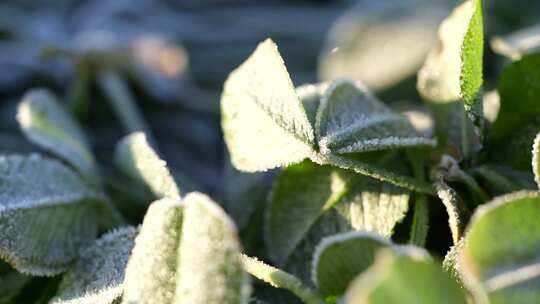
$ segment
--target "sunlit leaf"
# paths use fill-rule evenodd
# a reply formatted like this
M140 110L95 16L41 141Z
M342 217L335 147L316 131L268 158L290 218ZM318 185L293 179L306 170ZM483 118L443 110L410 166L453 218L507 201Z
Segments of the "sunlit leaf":
M51 276L66 270L81 249L92 243L97 232L98 210L104 199L102 195L89 188L77 174L57 161L42 158L36 155L29 156L0 156L0 235L0 257L22 273L43 276Z
M295 92L294 87L275 44L269 39L260 44L251 56L237 69L231 73L225 83L221 101L222 115L222 124L225 141L231 155L231 160L235 167L244 171L261 171L298 162L310 156L314 142L314 133L302 104Z
M183 224L181 234L181 242L178 254L177 282L174 303L191 303L195 304L218 303L241 303L246 302L249 294L248 276L243 270L240 254L240 246L236 234L236 229L233 223L218 205L205 195L198 193L190 193L184 198L185 207Z
M76 121L62 107L51 93L44 89L34 89L25 94L18 108L17 118L23 132L27 138L41 147L55 154L69 162L76 169L87 179L95 185L99 185L100 175L94 157L89 147L85 134Z
M458 6L447 19L442 22L439 31L439 42L430 52L424 65L418 74L418 88L421 95L428 100L438 102L448 102L463 99L470 107L474 103L481 88L483 77L482 73L483 39L482 5L480 0L467 0Z
M167 166L166 162L160 158L154 150L149 144L144 133L138 132L129 135L122 139L116 148L115 155L115 161L118 167L127 175L149 188L157 198L168 197L179 197L180 191Z
M328 88L322 98L317 112L315 128L315 132L320 152L324 154L335 153L339 154L348 153L374 151L387 149L420 146L432 146L436 144L434 140L421 136L405 117L394 112L377 100L368 90L357 83L346 81L336 81Z
M125 227L110 232L104 235L99 239L90 247L82 251L78 260L64 275L57 294L50 304L91 304L95 303L106 304L110 304L115 303L121 297L123 289L125 267L133 247L135 237L137 233L137 229L130 227Z
M176 199L165 198L151 204L145 216L140 232L135 241L135 246L127 265L123 299L123 303L172 303L176 287L178 250L181 241L180 237L182 225L182 215L184 206Z
M535 138L533 143L532 154L532 165L534 177L537 184L540 189L540 133L538 133Z
M373 304L400 303L407 304L430 303L461 304L467 303L464 291L447 274L443 272L437 264L429 258L425 252L417 249L408 251L408 253L396 253L389 250L384 250L378 254L374 264L357 278L353 282L348 289L344 303L349 304Z
M523 191L496 198L491 202L478 208L470 222L465 238L465 244L463 248L461 264L462 275L466 278L465 282L472 286L479 286L474 289L476 297L482 297L486 293L491 303L534 303L540 296L540 267L538 263L540 258L538 250L540 246L540 224L538 220L540 216L540 197L538 192L527 192Z

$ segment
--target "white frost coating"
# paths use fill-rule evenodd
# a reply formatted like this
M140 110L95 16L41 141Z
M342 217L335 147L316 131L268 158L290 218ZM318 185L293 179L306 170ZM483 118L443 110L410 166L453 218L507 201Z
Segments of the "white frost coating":
M122 303L136 303L140 304L151 303L171 303L174 297L176 282L178 250L181 241L180 237L181 233L183 206L180 200L165 198L151 204L145 216L140 232L135 241L135 245L127 265L123 299Z
M538 187L540 188L540 133L538 133L535 138L534 141L532 151L532 165L534 177Z
M364 231L352 231L344 233L338 234L323 238L316 248L313 255L311 271L311 280L318 286L317 273L317 266L319 263L319 259L322 253L329 247L335 244L351 240L358 238L367 238L381 243L386 246L393 246L393 244L389 241L376 233Z
M94 239L97 232L99 204L104 202L103 196L89 188L79 175L59 162L34 155L26 157L15 155L13 156L0 156L0 257L22 273L43 276L52 276L66 270L81 249L89 245Z
M81 252L81 256L74 266L65 274L59 288L58 294L51 302L51 304L110 304L114 302L121 296L123 287L124 277L124 272L127 262L129 256L133 246L133 241L138 231L133 227L124 227L110 232L106 234L99 239L90 247Z
M422 97L429 100L437 102L447 102L459 100L461 97L461 87L460 80L462 64L461 57L461 51L463 42L468 29L470 21L474 14L476 9L476 5L475 1L465 1L454 9L450 16L445 19L441 24L438 33L439 41L433 49L429 53L425 63L418 73L418 77L417 88Z
M169 197L178 198L180 195L180 191L167 166L166 162L159 157L149 144L144 133L140 132L135 132L123 138L116 147L115 156L115 162L125 174L139 181L148 187L154 194L158 198Z
M395 147L395 148L427 145L434 146L435 140L423 137L414 128L405 117L392 111L379 101L360 83L344 80L338 80L332 84L323 96L317 113L315 127L320 153L326 155L333 153L344 153L374 151Z
M79 171L86 178L95 185L99 185L100 181L100 174L97 168L94 157L89 147L87 139L83 131L75 120L62 107L51 93L44 89L34 89L25 94L21 102L18 107L17 115L17 119L24 134L29 140L64 159Z
M269 39L260 44L250 57L238 68L230 74L225 84L221 100L222 120L222 126L224 133L224 138L231 156L231 161L237 169L250 172L263 171L281 166L299 162L311 155L313 151L312 147L314 143L314 132L301 102L296 94L294 87L275 44Z
M364 152L371 151L375 151L383 149L405 147L429 146L433 147L436 146L436 140L422 137L408 137L404 138L396 137L388 137L384 138L376 138L354 143L354 144L339 149L335 152L342 153Z
M248 283L250 279L243 270L240 254L240 246L234 224L220 207L207 196L199 193L189 193L184 200L185 208L181 236L181 242L178 254L177 282L174 303L204 304L209 303L246 303L249 297L250 288Z

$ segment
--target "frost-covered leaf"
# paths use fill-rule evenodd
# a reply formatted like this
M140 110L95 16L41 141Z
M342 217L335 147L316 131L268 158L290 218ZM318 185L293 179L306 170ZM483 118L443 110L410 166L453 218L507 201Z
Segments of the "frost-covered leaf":
M94 157L89 147L85 134L76 121L62 107L51 93L44 89L34 89L25 94L18 108L17 119L25 136L32 142L64 159L81 173L87 180L95 185L99 185L100 177Z
M355 231L331 236L322 240L318 246L313 256L312 269L312 279L317 286L319 291L325 296L339 296L343 294L353 279L365 270L371 265L375 258L376 253L379 249L392 246L390 242L383 238L375 234Z
M540 199L538 192L529 192L523 191L496 198L492 201L478 208L469 224L462 253L461 262L462 277L466 278L465 283L472 286L481 286L476 289L476 294L482 296L484 290L491 303L535 303L540 296L540 256L538 248L540 248Z
M509 135L513 131L536 118L540 115L540 54L525 55L521 60L514 62L506 67L501 76L499 84L500 106L500 110L492 128L494 139L502 139Z
M347 81L335 81L326 91L321 100L316 117L315 132L320 152L324 154L334 153L338 154L360 152L375 151L393 148L398 148L418 146L432 146L436 144L434 140L421 136L405 117L392 111L380 102L365 88L358 83Z
M243 271L240 253L240 245L236 235L236 229L233 223L218 205L205 195L198 193L189 193L184 200L185 206L183 224L181 234L181 242L178 254L177 282L174 303L190 303L195 304L218 303L246 303L249 295L248 275Z
M324 92L328 89L330 83L324 82L323 83L311 84L307 84L300 86L296 88L296 93L298 97L301 101L305 110L307 116L311 125L315 126L316 122L317 108L318 110Z
M443 261L442 265L442 269L446 272L450 274L458 284L463 285L461 275L459 258L464 245L464 238L462 237L456 244L451 247L446 254Z
M394 186L354 174L353 172L327 166L320 166L306 161L284 169L275 183L269 203L266 210L265 235L268 249L271 257L279 265L283 265L291 254L307 236L312 228L317 229L316 222L326 213L334 213L346 227L352 230L362 230L373 231L385 237L390 237L394 227L405 215L408 209L409 193Z
M540 188L540 133L538 133L535 138L533 143L532 154L532 165L534 177L538 187Z
M295 92L294 87L275 44L269 39L260 44L250 57L238 68L230 74L225 84L221 100L222 118L222 126L225 140L231 156L231 161L237 169L245 171L261 171L302 161L311 155L314 142L314 133L302 104Z
M384 250L378 254L373 265L366 271L356 278L347 290L344 303L349 304L376 304L399 303L407 304L430 303L455 304L467 304L465 293L449 275L441 270L439 265L430 259L424 251L416 249L407 251L409 253L396 253L389 250Z
M20 272L40 276L51 276L66 270L81 249L91 244L97 233L98 211L104 199L102 195L89 188L79 175L58 161L42 158L38 155L24 156L0 156L0 236L0 256Z
M512 60L520 60L524 55L540 51L540 24L536 25L521 29L506 36L502 37L494 37L490 42L493 51Z
M179 197L180 191L176 183L169 170L165 161L161 159L148 142L145 134L141 132L137 132L129 135L122 139L117 146L115 152L115 161L118 167L127 175L149 188L157 198L168 197Z
M482 5L481 0L467 0L458 6L441 24L439 31L439 43L430 52L423 67L418 74L418 82L417 86L420 93L425 99L436 102L448 102L463 99L467 105L472 106L475 102L482 85L483 77L482 73L483 57L483 28Z
M165 198L151 204L146 214L126 269L126 274L124 288L123 303L137 303L141 304L150 303L172 303L176 287L178 250L181 241L180 237L181 233L183 206L178 199Z
M133 247L134 240L138 230L133 227L124 227L107 233L100 238L90 247L82 251L78 260L64 275L57 294L50 304L110 304L115 303L122 295L124 280L124 274L127 262Z

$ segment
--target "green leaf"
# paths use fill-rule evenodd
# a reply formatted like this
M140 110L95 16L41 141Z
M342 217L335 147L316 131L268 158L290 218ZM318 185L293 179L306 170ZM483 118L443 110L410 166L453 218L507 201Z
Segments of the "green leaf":
M409 193L392 185L357 175L352 172L328 166L320 166L306 161L300 164L288 167L282 171L276 182L266 211L265 232L266 241L270 256L279 265L284 265L291 254L307 236L312 228L318 229L315 224L320 217L332 211L349 230L364 230L373 231L385 237L390 237L397 222L403 219L408 209Z
M127 264L124 288L123 303L172 303L176 286L178 250L181 241L180 236L182 229L183 206L179 200L166 198L152 203L148 209L138 236L135 241L135 246Z
M507 136L493 143L488 149L488 161L502 165L507 165L522 171L531 172L531 157L532 159L531 147L535 137L540 130L540 119L537 118L523 124L514 130Z
M242 303L247 301L249 292L248 277L243 270L240 253L240 245L237 238L237 233L233 223L218 205L205 195L198 193L189 193L184 200L185 206L183 225L181 233L181 243L178 253L177 283L174 303L191 303L195 304L218 303Z
M134 240L138 230L133 227L124 227L105 234L90 247L82 251L78 260L68 271L63 277L57 294L50 304L90 304L95 303L110 304L115 303L121 297L124 283L124 271L133 247Z
M115 150L115 161L118 167L128 176L149 188L154 195L158 198L169 197L179 197L180 191L176 183L169 170L165 161L161 159L148 142L144 133L138 132L124 137L118 144Z
M463 290L434 262L429 258L425 252L417 249L410 250L406 253L401 252L397 253L387 250L382 250L377 256L375 262L370 268L355 279L347 291L344 303L349 304L366 304L391 303L416 304L420 303L463 304L467 303L466 297Z
M499 197L488 203L478 208L469 224L461 259L462 275L466 278L465 282L478 288L473 289L477 297L482 297L485 290L491 303L534 303L540 296L540 267L538 263L540 257L538 249L540 245L540 197L538 192L530 192L522 191Z
M25 94L18 108L17 119L24 134L29 140L65 160L76 169L90 182L96 186L100 184L100 175L93 155L88 145L87 139L83 131L78 124L49 91L44 89L34 89Z
M461 99L470 107L477 101L483 80L482 70L483 60L483 29L482 4L481 0L467 0L458 6L441 24L439 31L439 43L430 52L423 67L419 72L417 87L423 98L436 102L449 102Z
M268 39L261 43L249 58L238 68L230 74L225 84L221 100L222 118L222 126L224 134L224 138L230 153L232 162L237 169L250 172L261 171L299 162L311 155L314 142L314 133L302 104L295 92L294 87L275 44Z
M332 153L337 154L374 151L387 149L420 146L436 146L436 141L421 136L404 116L395 113L380 102L365 88L356 83L344 80L334 82L326 91L321 100L317 111L315 128L315 132L320 152L324 155Z
M255 277L269 284L273 287L287 289L303 300L304 303L309 304L320 304L324 303L320 295L315 292L303 284L301 280L286 272L266 264L254 258L242 255L242 260L244 267L244 269Z
M539 188L540 188L540 133L538 133L535 138L533 143L532 154L532 165L535 181Z
M23 156L0 156L0 236L0 256L20 272L40 276L51 276L65 271L78 254L81 249L91 244L97 234L98 212L104 201L104 197L87 186L75 172L57 161L43 158L37 155Z
M483 82L483 63L484 41L483 15L482 8L482 0L468 0L471 1L470 6L474 6L474 13L468 22L468 28L461 47L461 64L460 82L461 96L464 100L466 104L470 106L477 101Z
M31 280L31 276L24 275L16 271L7 264L0 261L0 303L5 304L9 303L13 303L12 299L18 295L26 284Z
M531 54L523 57L522 59L507 66L502 73L499 85L500 103L500 111L492 127L493 137L498 140L504 138L510 134L515 130L530 121L537 118L540 114L540 54Z
M472 173L476 176L483 188L487 190L492 196L496 196L524 189L528 189L533 190L537 188L532 176L529 172L518 171L511 167L505 166L501 166L487 163L473 169L472 168Z
M323 239L318 246L313 256L312 269L312 279L317 286L319 291L326 297L331 296L339 296L345 293L347 287L356 276L364 271L371 265L375 258L376 253L379 249L392 246L390 242L375 234L356 231L331 236Z
M446 272L450 274L453 279L461 286L463 286L461 275L460 264L459 258L464 245L464 238L462 237L456 244L452 246L445 256L442 265L442 269Z

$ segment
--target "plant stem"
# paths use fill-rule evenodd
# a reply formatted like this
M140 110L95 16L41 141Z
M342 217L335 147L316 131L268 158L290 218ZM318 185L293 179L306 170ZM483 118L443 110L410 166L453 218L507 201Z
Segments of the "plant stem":
M154 137L147 125L140 111L137 106L135 99L129 90L126 82L117 72L111 69L103 69L98 74L98 83L101 88L108 99L117 116L126 130L130 133L140 131L145 133L150 144L157 150L156 142Z
M413 220L412 222L409 243L416 246L423 247L426 241L429 225L429 209L427 197L426 195L418 193L415 197L413 215ZM411 150L407 150L406 154L412 167L413 175L421 181L425 181L426 179L425 173L421 161Z
M325 303L322 297L315 291L306 286L296 277L284 271L266 264L255 258L242 254L241 257L245 271L257 278L275 287L287 289L296 295L306 304L320 304Z

